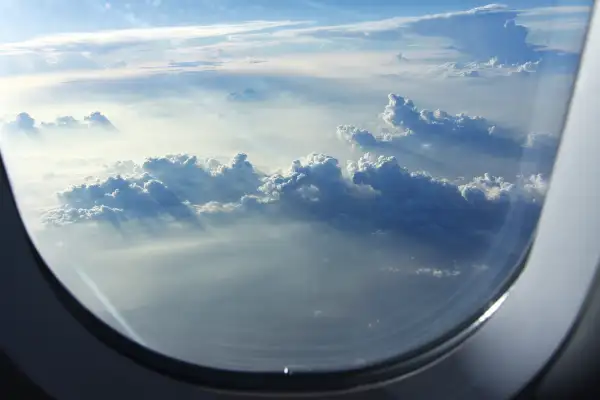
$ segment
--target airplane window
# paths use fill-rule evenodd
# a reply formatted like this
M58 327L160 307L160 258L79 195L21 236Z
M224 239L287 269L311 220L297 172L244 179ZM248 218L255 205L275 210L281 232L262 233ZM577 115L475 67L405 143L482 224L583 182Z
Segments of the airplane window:
M0 149L23 218L34 244L50 269L82 304L125 336L165 355L202 365L237 371L332 371L363 367L420 350L471 322L497 298L521 267L542 209L581 52L592 1L508 1L503 5L467 0L315 0L311 1L217 0L41 1L0 1Z

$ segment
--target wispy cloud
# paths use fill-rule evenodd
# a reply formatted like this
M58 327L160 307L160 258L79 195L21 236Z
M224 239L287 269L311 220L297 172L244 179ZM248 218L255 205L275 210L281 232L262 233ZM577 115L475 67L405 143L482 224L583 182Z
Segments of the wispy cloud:
M532 8L519 10L521 16L525 17L532 16L557 16L579 14L583 16L587 16L591 12L592 6L577 5L579 6L563 6L541 7Z
M0 52L11 52L27 50L50 50L59 48L66 49L73 47L79 48L83 45L88 46L106 46L118 44L128 44L144 42L187 40L201 38L220 37L228 35L306 24L306 21L254 21L238 24L194 26L144 28L115 30L92 32L79 32L42 36L20 42L6 43L0 45Z

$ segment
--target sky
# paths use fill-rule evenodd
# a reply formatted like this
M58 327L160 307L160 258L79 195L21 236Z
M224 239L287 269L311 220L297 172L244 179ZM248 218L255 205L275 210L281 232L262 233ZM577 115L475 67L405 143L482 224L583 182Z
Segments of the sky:
M29 233L48 265L78 299L123 334L165 354L206 365L239 370L302 370L343 369L377 362L424 345L450 331L485 305L514 271L531 238L550 183L552 166L579 62L591 1L524 1L495 4L474 1L308 0L304 1L180 0L97 1L93 0L0 0L0 150Z

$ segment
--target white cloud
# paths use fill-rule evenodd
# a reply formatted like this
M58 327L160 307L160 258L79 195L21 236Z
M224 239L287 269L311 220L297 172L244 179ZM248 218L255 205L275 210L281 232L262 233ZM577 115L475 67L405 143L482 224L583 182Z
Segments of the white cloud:
M427 145L462 147L484 153L519 159L525 155L531 156L535 154L542 153L546 159L552 159L558 145L557 137L542 133L530 133L522 140L512 131L488 120L480 116L470 116L462 113L453 115L439 109L433 111L425 109L420 109L409 99L396 94L388 94L388 102L381 116L382 120L395 130L377 135L365 130L349 125L339 126L337 130L338 137L354 146L361 148L367 151L375 151L396 146Z
M527 230L532 228L539 212L539 200L546 181L540 176L514 184L488 174L461 185L434 178L424 173L412 173L399 166L395 157L372 157L367 154L343 169L336 158L316 153L296 161L285 171L269 175L259 174L243 155L237 155L228 166L209 159L200 164L196 157L185 155L155 159L138 167L145 174L126 178L115 176L95 183L75 186L59 194L63 205L45 214L45 222L58 225L88 221L108 221L117 226L126 221L165 221L176 220L189 222L219 224L254 215L278 219L293 219L328 224L344 232L370 233L376 231L405 234L439 246L458 246L467 247L488 242L514 207L524 210L523 225Z
M50 50L59 48L66 49L73 47L80 48L84 47L103 46L140 43L141 42L174 41L216 37L222 37L227 35L258 31L273 28L279 28L304 24L308 22L302 21L254 21L238 24L205 25L193 26L140 28L92 32L80 32L56 34L38 37L20 42L6 43L0 44L0 52L12 52L30 50Z
M584 8L548 8L524 10L511 9L503 5L492 4L463 11L428 15L417 17L400 17L368 22L334 26L324 26L285 30L278 34L282 36L299 35L311 35L323 38L356 38L380 40L394 40L400 43L402 38L413 42L422 41L424 37L438 38L450 41L455 49L479 63L495 58L502 64L516 66L531 62L540 62L544 70L573 71L578 61L578 55L570 52L560 52L542 45L531 44L528 40L529 28L515 21L522 16L550 16L555 19L557 15L568 18L573 14L586 12Z
M21 112L16 116L14 121L10 121L2 124L2 132L14 132L37 133L37 129L35 126L35 119L25 112Z
M349 51L356 45L364 50L370 49L361 45L361 41L374 42L388 41L388 45L405 48L411 44L428 44L433 49L444 45L440 40L452 43L457 50L477 63L484 63L493 57L506 66L517 67L526 63L542 60L541 69L572 71L577 63L577 55L569 52L557 54L555 50L531 44L527 41L529 29L514 22L523 15L536 17L534 22L547 15L565 17L582 14L582 8L560 8L513 10L500 5L490 5L465 11L410 17L399 17L348 24L302 27L314 23L307 21L252 21L238 24L141 28L91 32L81 32L47 35L19 42L0 44L0 52L3 58L0 62L0 74L44 73L61 71L113 69L117 64L133 68L174 59L178 62L210 61L211 57L224 61L265 54L277 58L281 55L294 53L296 44L302 53L310 45L315 53L331 52L338 53L348 44L336 39L350 39ZM481 74L481 71L465 70L455 74L469 76Z
M587 6L579 5L577 6L563 6L541 7L526 9L519 10L521 15L525 17L528 16L547 16L549 15L554 16L558 15L558 16L574 14L582 14L587 17L592 10L592 6Z
M538 70L541 61L532 62L528 61L523 63L505 64L500 63L497 57L493 57L489 60L484 62L470 62L466 63L456 62L448 62L435 67L432 72L442 73L446 77L465 77L469 78L476 77L482 77L491 78L505 76L534 76Z
M115 127L109 119L100 112L96 111L84 117L82 121L78 120L72 116L59 116L52 122L42 122L38 125L32 116L25 112L20 113L16 116L15 120L0 124L0 132L16 134L19 133L43 133L44 131L57 130L65 131L72 130L80 130L84 129L89 130L116 131Z

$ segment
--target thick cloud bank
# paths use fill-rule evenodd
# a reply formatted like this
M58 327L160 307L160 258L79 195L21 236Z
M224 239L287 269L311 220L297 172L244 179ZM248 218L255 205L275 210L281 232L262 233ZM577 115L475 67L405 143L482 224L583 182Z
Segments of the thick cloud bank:
M100 112L96 111L84 117L82 121L77 119L72 116L59 116L52 122L42 122L38 125L32 116L25 112L18 114L14 120L2 125L2 131L10 133L40 133L51 130L93 130L116 131L117 129L105 115Z
M116 225L126 221L183 221L219 223L230 222L246 216L257 216L280 219L298 219L326 223L347 232L401 234L448 246L470 246L485 241L502 227L509 212L515 209L522 210L522 224L532 227L537 218L546 183L541 176L535 176L514 184L486 174L462 186L421 173L412 173L400 166L394 157L372 157L368 154L342 168L336 159L324 154L312 154L301 160L296 160L286 171L269 175L259 174L243 154L237 154L229 164L221 164L214 160L199 161L195 156L183 155L149 159L133 168L137 173L129 177L116 176L95 183L75 186L59 194L62 205L44 215L46 223L61 225L86 221L108 221Z
M520 15L519 11L510 9L503 5L491 4L486 6L476 8L466 11L426 16L408 23L407 27L409 31L425 36L443 37L451 40L456 49L472 57L479 62L495 59L498 65L524 65L529 62L540 62L539 69L549 69L565 71L572 71L576 68L579 58L577 54L552 50L539 45L532 44L528 41L529 29L525 26L516 23L516 18Z
M375 135L369 132L350 125L342 125L338 127L337 133L340 138L367 151L404 145L437 145L462 147L484 153L507 157L519 158L528 155L539 154L545 157L551 157L558 146L557 138L546 134L538 133L531 133L523 139L518 139L513 132L503 128L481 116L470 116L463 114L452 115L442 110L434 110L420 109L409 99L396 94L388 94L388 102L381 116L384 122L394 129L394 133Z
M60 225L79 221L109 221L117 225L128 220L137 220L164 219L196 222L197 218L192 204L203 204L211 202L225 203L239 201L244 195L256 192L259 185L258 176L244 154L237 154L229 164L222 164L212 158L201 162L195 156L177 155L146 159L141 166L130 161L117 164L116 169L131 173L128 177L117 175L95 183L79 185L57 194L64 206L56 210L51 211L44 217L47 222Z

